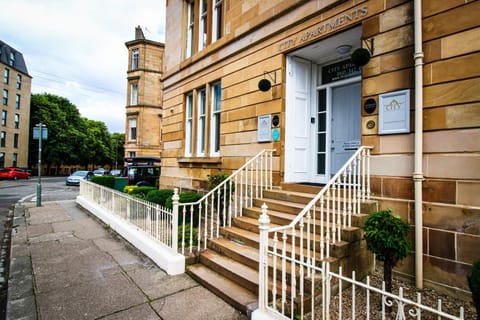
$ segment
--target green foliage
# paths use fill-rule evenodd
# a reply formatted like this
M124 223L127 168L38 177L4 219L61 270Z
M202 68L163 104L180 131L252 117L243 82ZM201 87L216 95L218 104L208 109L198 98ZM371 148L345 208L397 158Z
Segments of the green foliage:
M134 189L138 188L138 186L132 185L127 185L126 187L125 185L123 192L129 194L131 194Z
M215 208L218 202L220 208L223 208L224 202L229 203L231 196L235 189L235 185L227 182L225 186L220 187L220 192L215 192L213 196L214 198ZM219 173L217 174L208 175L208 190L212 190L219 185L230 176L225 173ZM220 199L217 198L220 196Z
M110 135L106 126L103 122L91 120L81 117L78 108L66 98L46 93L42 94L32 94L30 108L30 126L32 127L39 123L46 125L48 132L48 139L42 146L42 160L49 167L52 165L76 165L80 164L86 168L89 165L113 163L115 155L115 147L114 138L118 139L117 146L122 147L118 150L118 155L123 155L124 134ZM38 140L34 140L30 135L29 158L29 164L35 164L38 160ZM33 130L29 130L31 136Z
M130 192L129 193L130 195L141 199L145 199L147 194L151 191L157 190L156 187L146 186L139 186L135 188L132 188Z
M480 320L480 260L479 260L474 263L472 267L472 271L470 276L468 276L468 281L469 287L472 293L473 302L476 309L477 315L477 320Z
M185 223L185 242L184 244L187 248L190 244L190 240L191 226L189 223ZM193 228L192 233L192 245L197 247L198 243L198 232L197 228ZM178 246L180 247L182 244L182 240L183 226L179 224L178 231Z
M164 189L158 190L159 189L155 190L149 191L145 197L145 200L158 204L162 206L165 206L166 201L169 197L173 196L174 192L172 189Z
M179 195L179 203L191 203L200 200L203 196L202 194L195 192L186 192ZM193 208L193 223L195 226L198 225L199 218L198 205ZM190 207L186 208L187 212L185 214L185 223L190 223L191 217ZM166 200L165 207L172 209L173 205L172 195ZM183 222L183 211L181 208L178 215L178 223L180 226Z
M410 227L408 223L402 221L400 217L394 217L391 213L391 209L372 213L365 222L364 231L364 237L367 243L367 249L376 254L377 259L384 262L384 279L387 292L391 292L392 284L392 270L398 261L408 256L411 251L411 243L408 239L408 235Z
M365 223L365 232L364 237L367 243L367 249L376 254L378 259L394 266L395 266L398 261L408 256L411 251L411 243L408 239L408 235L410 227L408 223L404 222L400 217L394 217L391 213L391 209L385 210L370 214Z
M105 186L113 189L115 186L115 177L111 176L93 176L91 179L92 182L97 184Z

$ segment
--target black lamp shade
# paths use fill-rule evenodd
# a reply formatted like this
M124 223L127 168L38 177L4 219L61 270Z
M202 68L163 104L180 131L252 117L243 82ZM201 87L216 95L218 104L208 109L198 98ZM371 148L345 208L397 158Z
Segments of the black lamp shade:
M258 82L258 86L259 90L264 92L268 91L271 87L271 82L267 79L262 79Z
M363 48L358 48L352 53L351 58L352 62L357 66L360 67L366 65L369 61L371 57L370 53L367 49Z

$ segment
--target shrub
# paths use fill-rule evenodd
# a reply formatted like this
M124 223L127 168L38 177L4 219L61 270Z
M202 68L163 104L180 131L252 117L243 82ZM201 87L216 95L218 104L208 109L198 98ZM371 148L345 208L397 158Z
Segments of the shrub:
M157 190L155 187L147 186L139 186L134 189L132 189L130 193L132 196L141 195L140 197L145 198L145 197L150 191Z
M468 276L468 283L471 291L474 304L477 314L477 320L480 320L480 260L474 263L472 267L472 272L470 276Z
M384 279L387 291L391 292L392 276L392 269L400 260L408 256L411 251L411 243L408 239L410 225L399 218L401 217L394 217L391 213L391 209L386 210L373 213L365 220L364 237L367 243L367 249L376 254L377 259L384 262Z
M195 202L202 198L203 195L199 193L195 192L186 192L179 195L179 203L188 203ZM193 222L194 225L198 225L199 218L198 207L197 205L194 209L193 216L194 221ZM166 200L165 207L172 209L173 207L173 202L172 197L174 196L171 196ZM185 224L190 223L190 208L187 208L187 211L185 215ZM178 222L180 226L183 222L183 215L182 208L179 212L178 217Z
M93 176L91 179L92 182L103 186L108 187L113 189L115 186L115 177L111 176Z
M129 185L125 186L125 187L123 191L124 193L131 194L134 189L138 188L138 186L132 185Z
M218 195L220 195L220 199L219 204L220 208L223 208L224 202L229 203L230 199L231 196L234 191L235 187L234 184L230 185L230 183L227 183L224 189L223 185L219 191L221 193L215 192L213 196L214 198L215 207L219 199L217 199ZM208 190L212 190L213 189L219 185L225 180L229 177L229 175L225 173L220 173L212 175L208 175Z
M190 243L190 238L191 226L188 222L185 225L185 247L189 247ZM198 244L198 232L197 228L193 228L192 235L192 246L197 246ZM181 247L182 245L182 240L183 226L179 224L178 231L178 246Z
M145 200L158 204L162 206L165 206L166 201L169 197L173 196L174 192L172 189L162 189L160 190L153 190L148 192L145 197Z

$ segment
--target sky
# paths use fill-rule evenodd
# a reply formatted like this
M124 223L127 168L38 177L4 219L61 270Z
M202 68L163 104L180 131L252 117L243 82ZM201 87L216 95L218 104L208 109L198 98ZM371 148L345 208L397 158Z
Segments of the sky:
M77 106L82 117L104 122L110 133L123 133L125 129L125 114L127 79L128 51L124 43L135 39L135 27L141 25L146 39L161 42L165 42L165 0L22 0L6 1L0 0L0 39L23 54L29 74L32 78L32 93L49 93L64 97Z

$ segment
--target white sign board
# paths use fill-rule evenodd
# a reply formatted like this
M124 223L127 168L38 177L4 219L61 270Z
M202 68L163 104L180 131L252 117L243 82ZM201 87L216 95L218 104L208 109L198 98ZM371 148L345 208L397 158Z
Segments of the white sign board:
M260 142L267 142L271 141L271 115L261 115L263 116L258 116L257 132L257 141Z
M410 132L410 90L403 90L379 95L379 134L385 134L406 133Z

